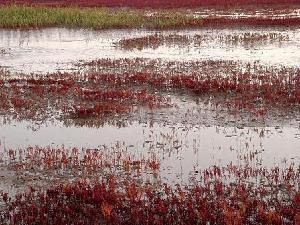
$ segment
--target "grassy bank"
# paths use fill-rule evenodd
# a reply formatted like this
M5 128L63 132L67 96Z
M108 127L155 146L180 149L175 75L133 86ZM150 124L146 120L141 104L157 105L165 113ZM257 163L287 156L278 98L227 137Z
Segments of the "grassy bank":
M125 28L171 29L208 27L233 26L300 26L300 17L294 15L287 9L264 12L263 16L253 16L254 10L244 11L250 16L246 17L233 17L223 16L224 12L231 13L234 11L216 11L217 16L213 13L203 18L194 16L188 9L156 10L147 11L139 9L117 8L90 8L68 7L64 8L56 7L10 5L0 7L0 28L35 28L60 26L67 27L78 27L100 29ZM286 13L285 17L279 16Z
M75 8L77 7L62 8L38 7L20 6L13 5L0 8L0 28L32 28L56 26L77 27L85 27L98 29L119 28L155 28L159 29L168 28L176 28L190 26L201 26L201 19L195 19L190 15L186 14L184 11L164 10L158 11L155 16L145 16L145 12L141 10L127 9L90 8Z
M70 7L70 5L74 5L82 7L122 7L145 8L184 8L182 7L191 8L196 8L206 6L235 6L239 5L241 6L254 5L254 6L261 5L259 6L266 5L277 6L280 4L287 4L292 5L299 4L299 0L200 0L187 0L183 1L173 0L119 0L78 0L74 1L66 0L0 0L0 4L9 4L34 5L40 5L58 7Z

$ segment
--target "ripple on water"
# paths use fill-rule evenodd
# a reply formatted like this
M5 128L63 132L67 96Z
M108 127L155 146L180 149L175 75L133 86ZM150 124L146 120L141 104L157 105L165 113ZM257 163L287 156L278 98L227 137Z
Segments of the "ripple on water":
M186 30L177 31L173 30L163 31L133 30L110 30L100 31L81 29L51 28L36 30L0 30L0 48L5 49L10 49L10 54L3 55L0 59L0 66L9 66L12 70L20 72L53 72L58 70L62 71L71 70L76 62L80 60L90 61L99 58L130 58L141 57L154 59L159 58L167 60L203 60L207 59L216 60L239 60L247 62L260 61L265 64L283 64L289 66L299 66L300 56L297 50L300 45L300 29L296 28L247 28L208 29ZM150 35L155 33L164 34L180 34L192 37L195 35L202 35L208 38L200 45L195 46L191 45L175 46L162 45L155 49L147 48L148 49L127 51L116 47L114 44L125 37L140 37ZM219 40L218 37L229 35L242 35L246 33L267 34L271 32L284 35L288 35L289 39L279 44L246 46L227 44Z

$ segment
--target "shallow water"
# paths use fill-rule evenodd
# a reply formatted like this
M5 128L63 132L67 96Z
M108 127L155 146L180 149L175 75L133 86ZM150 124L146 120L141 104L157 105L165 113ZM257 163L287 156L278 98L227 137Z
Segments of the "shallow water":
M287 8L275 8L268 6L270 7L252 8L234 8L230 10L226 10L211 8L196 10L194 13L196 17L210 17L212 16L226 18L226 17L231 18L248 18L246 17L254 18L258 17L260 18L264 17L265 18L282 18L287 17L292 18L296 18L300 17L300 9L296 6L294 9L293 7Z
M60 122L36 124L28 121L18 122L13 120L7 124L0 118L0 155L10 148L19 148L36 145L43 146L68 146L96 148L103 145L111 146L118 142L123 143L133 154L146 156L154 152L160 157L162 169L161 176L164 181L171 183L187 183L190 175L195 175L195 171L214 165L225 165L231 162L243 163L245 155L255 152L255 164L265 166L284 165L286 160L300 164L300 137L299 120L293 121L291 126L278 120L272 121L267 126L245 125L238 127L238 119L228 116L224 116L224 121L220 123L216 118L220 118L219 112L206 109L203 103L196 104L195 101L180 101L175 103L180 106L162 110L162 116L159 111L150 115L141 115L121 128L109 125L104 125L97 128L92 128L85 125L75 126ZM300 28L251 28L234 29L207 29L172 31L161 31L157 33L169 34L181 34L189 36L202 35L210 37L199 46L188 45L178 46L163 45L155 49L148 48L141 50L125 50L118 47L114 43L124 38L130 38L144 36L158 32L142 30L119 30L99 31L79 29L53 28L38 30L0 30L0 49L5 49L0 56L0 66L5 67L12 71L42 73L73 70L78 61L85 61L103 58L133 58L140 57L156 59L185 61L196 60L239 60L243 62L250 62L259 61L263 64L293 66L300 67ZM239 44L235 45L219 42L217 37L224 35L234 34L241 35L249 32L258 34L277 33L288 35L289 40L280 42L250 46ZM158 117L150 123L148 117Z
M204 169L213 165L221 165L225 166L231 162L238 164L244 162L243 157L252 152L255 152L257 159L250 163L262 164L267 167L282 164L285 160L300 163L299 147L300 139L300 131L298 128L278 127L247 127L240 129L233 127L223 127L213 126L209 127L197 126L188 126L180 124L173 126L164 125L156 123L152 124L148 123L133 123L125 127L118 128L110 125L105 125L100 128L94 128L70 126L68 127L58 123L54 124L42 125L38 130L34 130L27 128L32 125L27 122L15 122L7 124L3 124L0 131L1 145L1 153L3 153L11 148L15 149L30 146L46 146L59 147L63 146L70 147L97 148L101 146L113 146L117 143L120 143L136 156L149 156L153 153L160 157L162 171L161 176L165 182L176 183L187 182L190 174L200 169Z
M52 28L37 30L0 30L0 49L4 49L4 54L0 54L0 66L7 67L11 70L21 72L47 72L72 70L74 64L80 60L86 61L101 58L131 58L140 57L156 59L187 61L192 60L239 60L247 62L261 61L262 64L294 66L300 66L300 28L249 28L243 28L221 29L211 29L183 30L177 31L173 30L165 31L132 30L103 30L99 31L83 29ZM188 45L182 46L172 46L164 45L154 49L134 50L130 51L117 48L114 43L124 38L128 38L146 36L153 33L172 34L183 34L188 36L203 35L209 37L199 46ZM270 32L289 36L289 40L285 41L277 42L266 45L236 45L220 42L217 37L227 35L251 33L266 34Z

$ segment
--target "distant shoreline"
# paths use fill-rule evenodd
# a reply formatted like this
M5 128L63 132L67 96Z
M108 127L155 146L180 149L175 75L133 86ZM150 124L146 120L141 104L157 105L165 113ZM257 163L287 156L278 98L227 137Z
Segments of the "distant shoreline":
M205 27L236 26L300 26L300 21L299 8L287 8L271 10L267 9L267 15L264 11L262 16L253 9L248 10L244 8L227 9L211 12L207 12L207 15L196 15L192 9L172 9L149 10L122 8L88 8L70 7L64 8L56 7L34 6L7 5L0 8L0 28L19 29L54 27L89 28L98 29L115 29L134 28L157 29L174 29L197 28ZM235 9L247 14L238 17L229 15L235 15Z
M70 7L74 6L81 7L121 7L144 8L169 8L194 8L211 6L218 7L223 7L246 6L251 6L251 5L255 7L264 5L273 6L277 6L282 4L289 5L295 5L300 4L298 0L200 0L188 0L184 1L176 0L147 0L149 1L141 0L79 0L75 1L67 0L0 0L0 4L9 5L9 4L28 5L48 6L57 7Z

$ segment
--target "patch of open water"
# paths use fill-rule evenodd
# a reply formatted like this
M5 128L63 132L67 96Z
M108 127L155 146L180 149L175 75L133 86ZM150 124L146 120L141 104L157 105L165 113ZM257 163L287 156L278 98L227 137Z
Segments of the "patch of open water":
M0 60L0 65L14 71L30 73L31 72L48 72L72 70L75 63L82 59L86 61L101 58L132 58L139 57L155 59L160 58L166 60L188 61L193 60L239 60L247 62L261 61L262 64L294 66L300 66L300 56L299 52L300 44L300 28L281 28L277 27L267 28L257 28L245 27L241 28L212 29L206 28L194 30L176 30L160 31L138 30L103 30L99 31L83 29L50 28L38 30L0 30L0 48L5 50L6 54L1 55ZM128 51L116 47L114 43L124 38L141 37L156 33L161 34L181 34L191 37L195 35L202 35L209 38L198 46L189 45L177 46L172 46L164 45L154 49L149 48L141 50L136 50ZM227 44L219 41L217 37L229 35L242 35L246 33L267 34L271 32L284 35L288 35L289 39L278 43L277 42L266 45L251 46Z
M258 160L255 163L269 167L275 165L279 165L285 161L300 163L299 147L300 139L300 129L291 127L246 127L239 129L235 127L203 126L191 126L179 124L170 126L157 123L139 123L135 122L120 128L114 126L108 125L98 128L80 127L71 125L67 127L62 124L43 124L38 130L34 130L27 128L32 125L28 122L13 122L1 125L0 135L1 141L1 152L2 154L11 148L15 149L38 145L38 146L67 147L98 148L103 145L112 146L118 142L126 146L130 152L137 156L149 156L154 153L160 158L162 171L161 175L164 181L169 182L187 182L190 174L196 170L203 169L213 165L225 166L232 162L239 164L247 154L255 152Z

